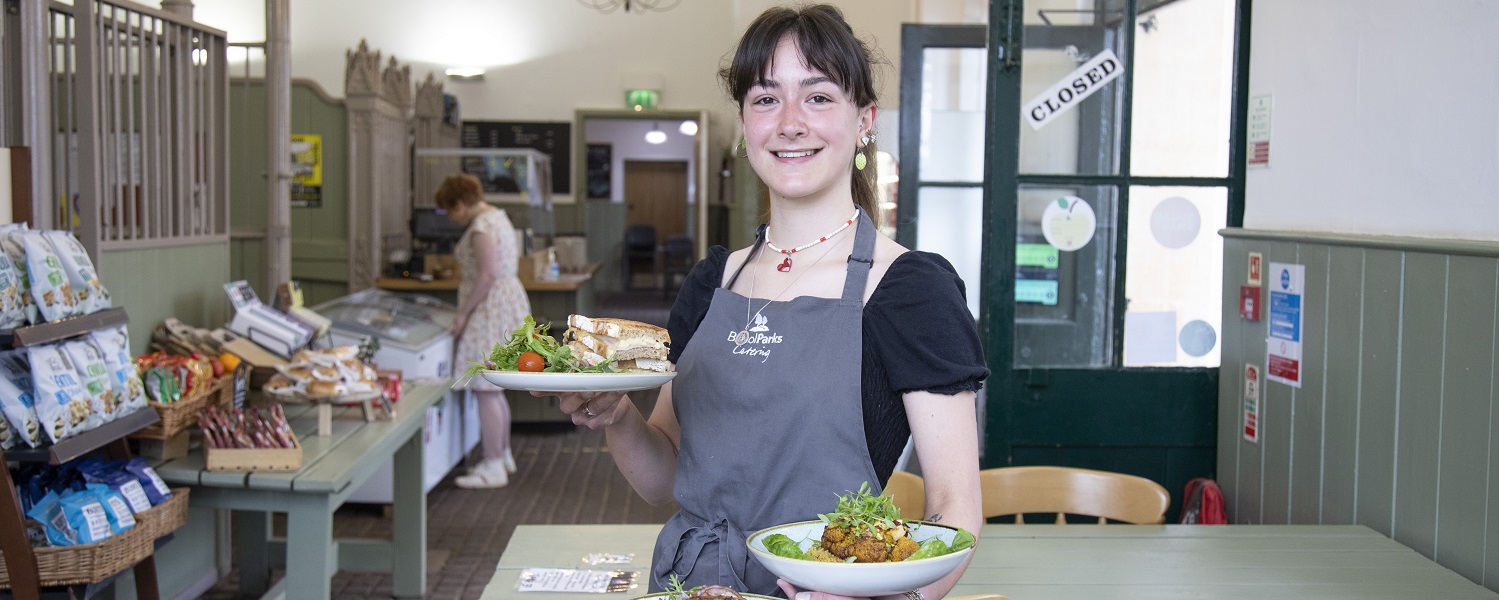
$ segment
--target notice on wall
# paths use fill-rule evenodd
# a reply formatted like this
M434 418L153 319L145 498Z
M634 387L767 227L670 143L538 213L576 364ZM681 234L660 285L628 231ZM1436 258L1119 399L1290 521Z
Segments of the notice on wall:
M1247 166L1251 168L1268 168L1270 160L1271 112L1273 104L1273 97L1269 95L1251 96L1249 100L1247 127Z
M1055 118L1080 104L1087 98L1124 73L1123 64L1111 50L1105 49L1023 106L1024 118L1033 130L1039 130Z
M1300 388L1302 380L1303 362L1302 352L1304 319L1305 266L1271 262L1268 269L1269 311L1266 369L1267 379Z
M1259 425L1260 421L1259 388L1261 377L1259 365L1245 364L1244 381L1243 406L1244 411L1243 424L1243 437L1247 442L1255 443L1259 442L1260 432Z
M321 180L323 157L323 150L320 134L292 134L290 143L292 177L289 197L291 206L316 208L321 206L322 194Z

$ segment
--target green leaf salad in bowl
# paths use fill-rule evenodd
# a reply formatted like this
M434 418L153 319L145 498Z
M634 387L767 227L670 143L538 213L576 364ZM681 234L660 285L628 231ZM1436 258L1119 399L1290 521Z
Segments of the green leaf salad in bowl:
M462 383L485 371L518 371L520 358L528 352L540 355L545 362L545 367L541 372L556 373L609 373L614 372L604 364L592 367L585 367L574 358L571 350L559 342L548 332L550 324L537 324L531 315L527 315L520 327L513 331L509 339L494 345L484 362L471 362L460 378Z
M874 596L896 594L930 584L953 572L973 551L976 540L971 533L960 528L929 522L904 520L888 497L872 494L866 482L858 491L841 495L833 512L819 515L819 519L771 527L752 534L747 541L751 554L771 572L801 589L853 596Z

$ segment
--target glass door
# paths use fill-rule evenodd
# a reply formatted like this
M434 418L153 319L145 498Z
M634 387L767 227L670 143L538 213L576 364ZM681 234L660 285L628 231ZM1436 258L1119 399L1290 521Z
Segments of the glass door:
M1235 130L1241 126L1245 47L1237 45L1239 3L1220 0L997 0L990 4L986 177L981 323L993 375L988 386L985 466L1055 464L1133 473L1157 480L1177 495L1188 478L1213 475L1222 281L1220 228L1239 225L1242 213L1243 164Z

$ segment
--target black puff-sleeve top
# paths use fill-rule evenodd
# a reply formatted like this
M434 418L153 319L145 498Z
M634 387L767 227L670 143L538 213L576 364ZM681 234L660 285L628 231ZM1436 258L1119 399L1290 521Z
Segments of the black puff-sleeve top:
M967 308L965 285L950 263L938 254L909 250L895 259L863 308L862 374L863 424L870 455L881 484L889 478L911 432L901 394L910 391L925 391L949 395L980 388L988 372L973 318ZM716 245L688 274L671 312L668 328L672 341L669 360L677 362L709 308L714 290L721 285L729 251Z

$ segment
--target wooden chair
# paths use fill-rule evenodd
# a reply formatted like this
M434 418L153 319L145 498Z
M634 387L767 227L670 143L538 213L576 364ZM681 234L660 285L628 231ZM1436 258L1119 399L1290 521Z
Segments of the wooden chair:
M1023 523L1023 515L1029 513L1056 513L1058 524L1066 523L1065 514L1072 514L1097 517L1100 523L1117 521L1134 524L1161 524L1170 503L1170 495L1164 487L1148 479L1132 475L1076 468L1048 466L986 468L980 472L983 513L986 518L1015 515L1016 523Z
M925 517L924 481L922 477L905 471L894 470L884 488L882 495L892 498L903 519L918 520Z

